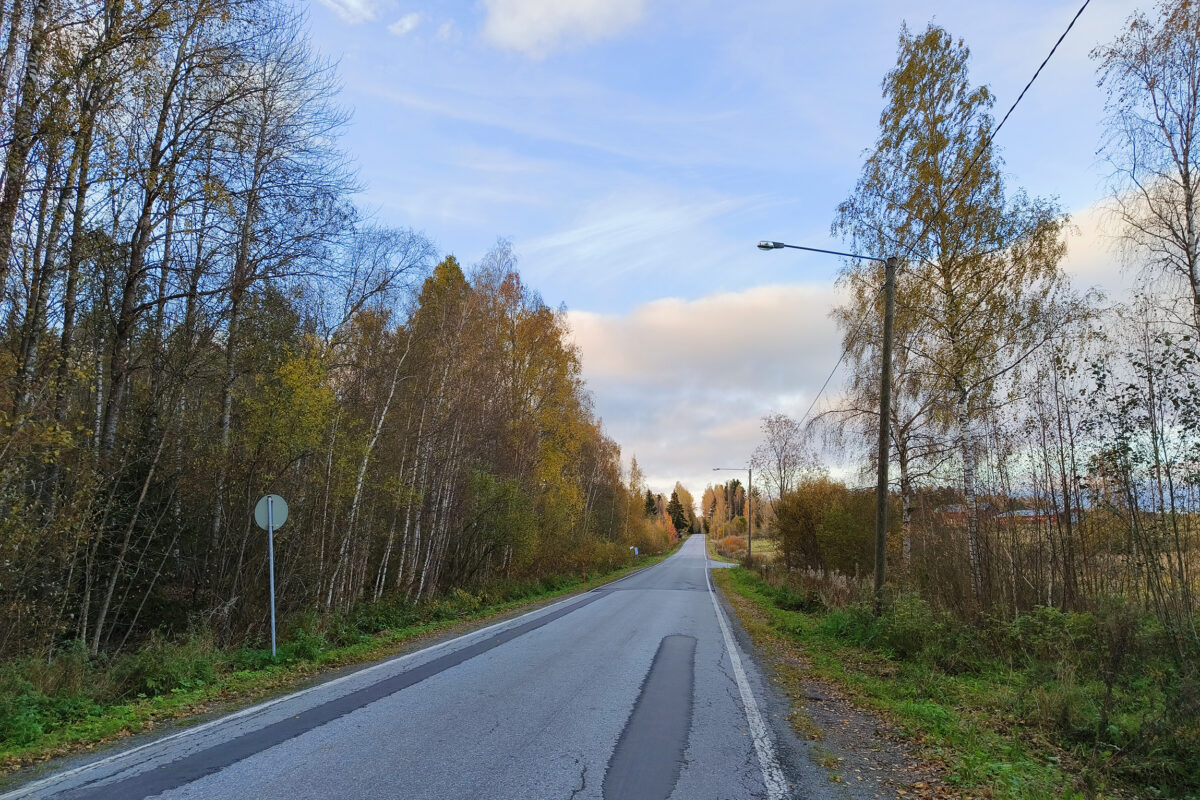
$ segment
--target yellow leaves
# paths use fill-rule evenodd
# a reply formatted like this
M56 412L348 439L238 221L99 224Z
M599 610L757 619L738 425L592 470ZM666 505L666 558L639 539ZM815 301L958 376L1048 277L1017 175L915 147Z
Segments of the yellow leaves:
M314 349L303 354L285 359L269 379L259 382L255 392L243 399L246 433L249 445L272 461L278 460L285 462L320 443L326 429L334 403L334 396L328 380L324 364Z
M220 179L211 176L201 180L201 190L205 198L213 205L223 208L227 213L234 214L236 210L234 204L234 196Z

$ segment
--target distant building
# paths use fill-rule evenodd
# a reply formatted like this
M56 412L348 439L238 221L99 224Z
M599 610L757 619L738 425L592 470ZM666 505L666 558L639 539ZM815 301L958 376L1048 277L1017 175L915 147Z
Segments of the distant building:
M968 518L968 510L966 506L961 504L947 504L934 509L934 514L944 522L965 524ZM988 503L979 505L979 515L980 519L994 517L994 506Z

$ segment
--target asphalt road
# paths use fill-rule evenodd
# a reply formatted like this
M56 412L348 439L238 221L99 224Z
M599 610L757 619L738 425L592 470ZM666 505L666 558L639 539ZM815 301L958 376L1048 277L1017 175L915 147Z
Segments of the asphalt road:
M379 663L328 682L44 777L0 798L178 798L284 800L351 798L533 800L541 798L631 800L814 797L829 795L829 782L806 762L805 751L783 720L787 706L768 690L753 659L748 657L711 586L702 536L694 536L670 559L612 584L428 648Z

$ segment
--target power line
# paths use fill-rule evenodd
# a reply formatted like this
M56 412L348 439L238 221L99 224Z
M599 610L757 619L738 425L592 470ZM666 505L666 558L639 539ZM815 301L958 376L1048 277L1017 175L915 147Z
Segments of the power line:
M1091 0L1085 0L1049 52L996 127L987 137L975 156L951 189L951 196L975 167L982 156L990 147L996 136L1037 79L1089 4ZM848 353L849 348L856 338L867 318L865 313L843 348L837 361L808 408L798 422L802 424L808 417L828 386L829 383ZM883 290L881 286L872 299L872 306ZM910 255L916 243L908 247Z
M987 152L995 137L1041 73L1089 4L1091 0L1085 0L1068 25L1049 52L996 127L988 136L966 169L954 185L950 193L952 195L975 167L982 155Z
M978 163L980 159L989 149L996 136L1032 86L1089 4L1091 0L1085 0L1068 25L999 123L986 138L967 167L953 183L947 196L953 196ZM906 251L902 259L902 264L915 253L920 241L915 241L905 246L901 245ZM901 206L895 207L907 214L910 220L915 219L914 214ZM986 255L1004 249L1002 245L977 255ZM917 254L921 261L930 263L923 255ZM887 201L888 197L880 195L880 199Z
M870 315L864 312L860 317L858 324L846 342L837 361L808 408L796 424L803 424L810 414L848 353L849 350ZM885 287L881 286L872 298L870 305L873 306Z

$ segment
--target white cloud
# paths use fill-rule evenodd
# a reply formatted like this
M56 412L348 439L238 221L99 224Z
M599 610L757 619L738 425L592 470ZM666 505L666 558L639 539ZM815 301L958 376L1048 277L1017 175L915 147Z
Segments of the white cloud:
M414 30L420 23L422 19L422 15L418 12L413 12L403 16L395 22L388 26L388 31L394 35L399 36L404 36Z
M762 286L738 292L714 293L694 300L662 299L641 304L626 315L571 311L567 315L582 358L583 373L608 432L621 445L626 466L634 454L655 491L668 491L678 479L697 496L706 484L733 477L711 472L711 467L743 465L760 441L760 417L777 410L799 418L806 412L840 354L841 336L828 312L843 299L831 283ZM1101 207L1092 206L1075 214L1063 267L1078 289L1101 288L1113 302L1127 298L1135 278L1122 269L1114 248L1113 228ZM816 411L835 405L843 388L844 366L833 377ZM832 465L839 476L852 481L859 479L853 459Z
M637 23L644 14L646 0L483 0L487 14L483 31L484 38L500 48L518 51L538 60L566 43L589 42L615 35Z
M1122 301L1131 298L1137 278L1133 271L1123 267L1118 250L1119 240L1119 225L1102 202L1088 207L1072 215L1071 228L1067 236L1067 253L1062 265L1077 289L1084 290L1095 288L1102 290L1111 301Z
M377 15L377 0L318 0L321 4L333 11L338 17L348 24L357 24L375 19Z
M453 20L448 20L439 26L436 34L439 41L451 41L457 38L457 29Z
M626 463L635 454L653 489L667 491L679 479L696 495L714 478L711 467L743 465L758 443L760 418L773 410L800 416L811 402L840 353L840 337L828 312L838 297L832 285L769 285L740 292L716 294L689 301L666 299L646 303L625 316L572 311L568 316L582 358L583 372L609 434L621 445Z

